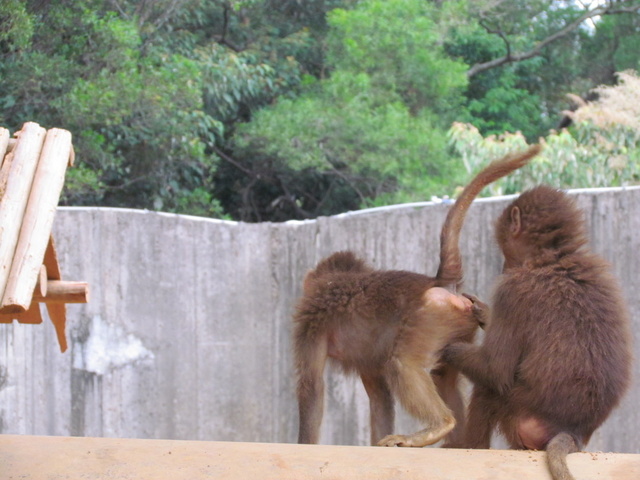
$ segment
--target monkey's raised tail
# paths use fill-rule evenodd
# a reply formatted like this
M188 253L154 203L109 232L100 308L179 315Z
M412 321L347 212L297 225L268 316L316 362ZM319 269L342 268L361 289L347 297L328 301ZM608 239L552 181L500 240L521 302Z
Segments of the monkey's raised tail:
M472 202L484 187L529 163L542 149L540 145L533 145L523 152L513 153L491 163L480 172L465 188L447 214L441 233L440 265L436 277L437 285L447 288L456 289L462 281L463 274L459 244L459 237L466 214Z
M563 432L553 437L546 447L548 464L551 475L554 480L575 480L568 468L566 459L568 454L579 451L579 446L575 439L567 433Z

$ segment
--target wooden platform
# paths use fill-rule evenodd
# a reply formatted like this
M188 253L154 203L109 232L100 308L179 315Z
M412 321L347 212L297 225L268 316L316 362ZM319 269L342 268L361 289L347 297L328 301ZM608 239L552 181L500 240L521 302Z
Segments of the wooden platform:
M242 479L256 480L353 479L379 480L386 479L413 480L469 480L473 479L550 480L543 452L487 450L411 449L370 447L320 446L277 444L189 441L0 435L0 479L55 479L59 480L84 478L101 479L155 480ZM569 456L569 466L578 480L636 480L640 478L640 454L578 453Z

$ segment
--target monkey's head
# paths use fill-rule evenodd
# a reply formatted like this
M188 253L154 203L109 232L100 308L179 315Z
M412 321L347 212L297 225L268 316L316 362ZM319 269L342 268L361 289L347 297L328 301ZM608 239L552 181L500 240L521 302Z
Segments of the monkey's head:
M536 259L544 263L557 260L560 256L577 251L587 242L582 212L576 206L574 200L561 191L545 185L541 185L523 193L503 211L496 224L496 237L505 258L505 269L522 265L526 261Z

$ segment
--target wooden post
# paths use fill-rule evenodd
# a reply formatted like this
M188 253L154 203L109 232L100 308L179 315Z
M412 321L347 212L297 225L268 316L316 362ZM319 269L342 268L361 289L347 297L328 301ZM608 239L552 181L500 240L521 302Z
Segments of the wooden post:
M54 326L59 344L61 352L64 353L68 347L66 336L66 304L62 303L47 303L46 305L49 317ZM61 274L53 237L54 236L50 236L44 259L44 265L47 270L47 274L49 281L57 281L61 280Z
M32 122L24 123L23 129L19 133L19 141L11 153L12 161L7 166L8 175L5 189L0 199L0 295L3 295L7 284L14 255L32 183L46 131L37 124ZM5 171L6 160L3 164L2 170ZM31 285L32 292L35 285Z
M2 307L17 311L23 311L29 308L37 277L37 272L42 264L49 239L60 193L64 184L66 169L71 157L71 133L60 129L51 129L47 133L34 177L15 252L13 262L2 300Z

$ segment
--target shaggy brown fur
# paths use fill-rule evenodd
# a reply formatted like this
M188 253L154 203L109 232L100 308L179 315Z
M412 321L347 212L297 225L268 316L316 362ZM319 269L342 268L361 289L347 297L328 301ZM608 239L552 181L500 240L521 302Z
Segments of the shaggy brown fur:
M474 387L464 439L458 446L466 448L489 448L492 431L497 426L502 432L513 449L547 449L551 474L556 480L573 478L567 468L566 455L581 448L619 402L629 383L631 359L628 313L618 285L605 261L589 251L582 213L566 194L550 187L540 186L524 193L505 209L497 222L496 235L505 259L505 268L496 285L484 341L481 346L458 343L445 348L444 357L473 381Z
M323 373L327 359L332 359L346 372L354 372L360 375L370 400L371 442L383 445L423 446L440 440L454 428L456 421L449 407L455 411L461 428L465 411L456 384L458 372L444 365L433 379L428 371L438 363L438 352L450 341L471 341L478 324L474 316L477 310L468 299L454 294L441 287L454 291L463 278L458 241L465 214L473 199L484 186L526 164L540 149L536 146L520 154L508 156L489 165L467 186L448 214L441 236L441 263L436 278L405 271L376 271L349 252L339 252L325 259L304 278L303 291L294 318L294 351L298 379L297 390L300 418L299 443L317 443L323 412L324 386ZM394 419L394 394L406 410L427 425L426 429L410 436L392 435ZM442 401L438 388L449 406Z

